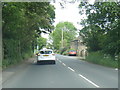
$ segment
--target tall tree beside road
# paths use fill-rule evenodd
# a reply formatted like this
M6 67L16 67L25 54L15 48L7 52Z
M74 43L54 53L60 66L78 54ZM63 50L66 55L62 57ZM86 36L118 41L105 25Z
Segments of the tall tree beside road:
M86 26L81 30L80 31L80 35L84 37L83 38L88 48L87 47L88 51L97 51L101 50L101 48L99 44L100 44L100 40L102 39L102 35L101 28L99 26L95 25L88 25L90 26Z
M105 53L106 54L110 54L112 56L118 55L120 52L120 38L119 40L120 36L120 29L119 31L120 25L120 3L118 2L97 2L92 5L87 3L88 2L84 3L81 3L79 6L80 9L81 7L80 14L85 14L87 15L87 19L84 19L81 24L82 25L85 27L81 30L80 29L80 34L84 36L85 38L86 43L89 48L87 48L91 51L101 51Z
M3 34L3 66L5 66L13 64L18 62L24 59L24 58L28 58L29 56L33 54L33 51L37 43L37 38L42 37L39 35L43 32L44 33L49 32L53 29L53 25L52 24L54 21L55 16L54 7L48 2L8 2L4 3L1 4L3 4L2 11L2 20L3 28L2 26ZM44 31L41 30L44 29Z
M47 42L47 39L42 37L41 37L37 39L38 47L39 45L39 50L43 48L42 47L46 46Z
M53 44L54 48L58 50L62 47L61 44L63 43L63 48L69 48L70 41L74 39L76 35L76 29L74 25L70 22L61 22L57 24L55 30L54 30L52 34L51 32L52 41L53 39ZM63 37L62 36L62 30L63 32ZM63 40L62 42L62 37L63 39Z

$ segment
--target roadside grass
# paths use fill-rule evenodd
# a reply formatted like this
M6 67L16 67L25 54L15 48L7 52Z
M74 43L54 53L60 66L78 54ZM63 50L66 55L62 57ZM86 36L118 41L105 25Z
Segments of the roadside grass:
M89 53L85 60L89 62L96 63L94 64L99 64L105 66L116 68L118 68L118 60L116 60L110 56L105 57L103 53L99 52L93 52Z
M25 53L25 54L21 56L16 58L16 57L9 58L5 59L2 60L2 69L4 69L10 66L19 64L24 61L33 56L33 53Z
M0 62L0 71L2 67L2 59Z

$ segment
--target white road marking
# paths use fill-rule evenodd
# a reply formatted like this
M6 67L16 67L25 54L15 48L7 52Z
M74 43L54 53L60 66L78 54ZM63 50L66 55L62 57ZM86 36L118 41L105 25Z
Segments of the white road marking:
M93 85L98 88L101 87L99 86L85 77L83 75L79 74L78 75ZM74 72L76 71L70 67L67 68ZM64 63L61 62L63 61L57 60L64 65L65 66L67 65ZM117 70L117 69L116 68L116 70Z
M63 62L59 60L60 64L61 63Z
M65 63L61 63L65 66L67 65Z
M101 87L91 81L82 75L80 74L78 75L81 77L96 87L98 88ZM74 72L76 71L70 67L67 68ZM60 62L65 66L67 65L64 63L61 62L63 61L57 60Z
M69 66L68 69L69 69L74 72L76 71L71 68Z
M91 81L82 75L80 74L78 75L93 85L98 88L101 87Z

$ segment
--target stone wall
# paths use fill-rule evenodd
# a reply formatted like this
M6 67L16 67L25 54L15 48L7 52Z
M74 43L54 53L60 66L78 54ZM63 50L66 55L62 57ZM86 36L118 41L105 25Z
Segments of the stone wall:
M79 56L85 58L86 55L87 57L87 48L84 44L84 42L83 42L81 37L80 36L75 39L76 40L71 41L70 49L71 47L71 49L75 49L77 52L77 56Z

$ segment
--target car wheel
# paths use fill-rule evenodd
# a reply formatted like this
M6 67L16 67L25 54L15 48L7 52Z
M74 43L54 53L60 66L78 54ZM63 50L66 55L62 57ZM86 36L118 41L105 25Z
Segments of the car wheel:
M37 62L37 66L39 64L38 60Z
M54 62L53 60L53 64L56 64L55 60Z

